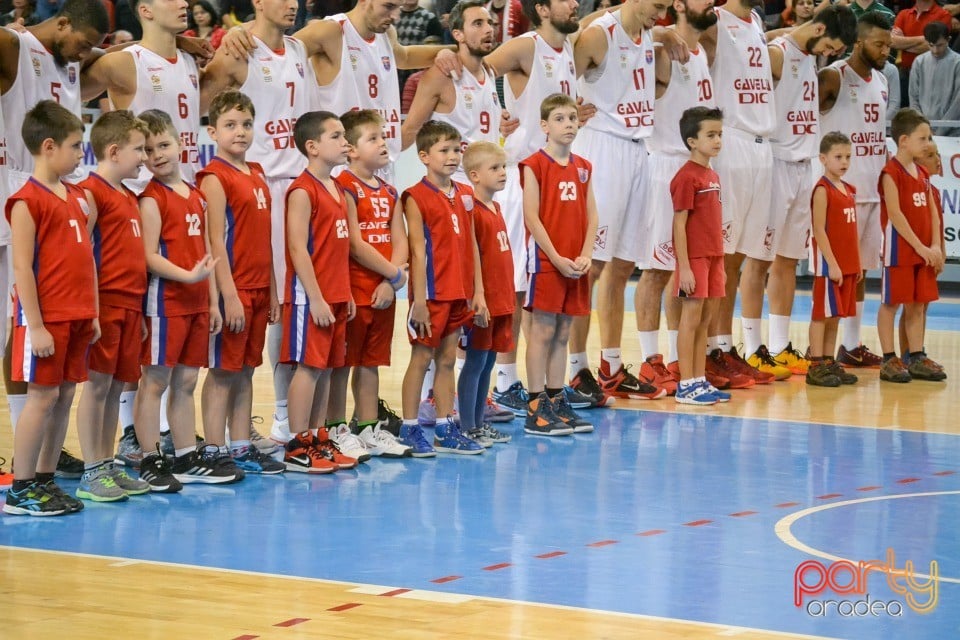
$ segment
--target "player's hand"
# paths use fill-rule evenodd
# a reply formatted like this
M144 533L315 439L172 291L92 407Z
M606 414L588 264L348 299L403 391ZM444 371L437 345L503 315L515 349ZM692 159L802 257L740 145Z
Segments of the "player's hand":
M486 303L485 298L482 294L475 294L471 302L471 308L474 313L473 324L478 327L485 328L489 325L490 315L489 310Z
M429 311L425 302L413 302L410 311L410 323L419 338L432 337L432 331Z
M176 44L177 48L194 57L201 68L205 66L214 56L215 50L208 40L202 38L188 37L178 35L176 38Z
M225 49L228 54L238 60L246 60L256 48L256 44L251 34L240 25L230 28L224 36L221 42L221 48Z
M45 327L43 326L35 330L31 329L30 333L31 343L31 351L34 356L41 358L49 357L55 354L55 349L53 337Z
M243 306L237 294L223 297L224 303L223 323L225 327L234 333L239 333L243 331L245 324L245 316Z
M218 259L214 258L208 253L202 259L197 262L193 269L189 272L186 283L191 284L206 280L214 270Z
M591 259L584 256L579 256L573 261L582 275L587 275L591 267Z
M504 110L501 112L500 129L500 134L502 138L506 138L514 132L516 131L520 124L519 118L512 118L508 111Z
M689 60L690 54L689 48L684 39L674 29L664 29L657 32L660 36L658 44L664 47L669 59L683 64Z
M838 285L842 283L843 277L842 271L836 261L828 262L828 276L829 280L830 280Z
M455 80L459 80L462 69L462 64L457 54L451 50L444 49L438 52L434 60L434 66L447 76Z
M24 23L24 19L21 17L4 26L10 30L17 33L26 33L27 31L26 27Z
M94 344L99 341L102 335L101 327L99 322L99 318L95 318L91 320L91 326L93 333L91 337L90 344Z
M553 264L564 277L574 279L580 278L583 275L574 261L562 256Z
M353 320L355 318L357 309L355 302L352 295L348 301L347 310L347 316L346 320L349 321Z
M891 35L894 36L899 37L903 37L904 35L902 29L898 27L894 27L891 31Z
M281 312L280 305L275 292L271 292L270 297L270 303L268 319L269 324L275 324L279 322L281 317Z
M583 127L586 122L596 114L597 110L595 106L591 103L585 103L582 97L578 95L577 100L579 126Z
M394 291L397 291L403 288L406 284L409 278L408 265L406 262L398 267L400 271L400 279L396 283L390 284L388 280L388 282Z
M394 290L388 281L382 281L375 289L371 297L371 308L379 310L389 308L394 299Z
M945 260L945 257L942 252L939 243L930 246L931 251L935 260L934 267L939 271L943 269Z
M223 328L223 319L218 305L211 305L209 308L209 333L212 335L219 335Z
M856 282L858 283L862 281L865 277L865 273L861 270L857 272L856 277Z
M310 301L308 306L312 320L317 327L327 327L331 325L335 322L335 317L327 302L321 298L319 301Z
M926 266L935 266L937 263L937 258L939 255L939 248L937 248L935 252L931 247L922 246L917 250L917 254L923 259Z
M148 336L148 333L146 319L147 318L141 317L141 342L145 342Z
M688 296L693 294L696 290L696 280L693 271L688 267L679 269L679 289Z

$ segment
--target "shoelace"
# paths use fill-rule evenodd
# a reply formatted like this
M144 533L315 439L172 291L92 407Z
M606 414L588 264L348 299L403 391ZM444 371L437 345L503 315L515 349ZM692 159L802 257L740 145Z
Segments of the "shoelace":
M487 437L495 440L496 439L504 437L506 435L490 425L491 424L484 423L479 429L481 434Z
M342 449L360 449L365 451L367 448L363 441L356 435L351 432L349 428L343 431L338 429L336 433L337 443Z
M806 359L803 354L802 354L792 346L792 343L788 343L788 346L784 350L787 354L792 356L800 360L804 360Z
M373 438L375 443L382 445L391 446L399 444L398 439L390 432L381 428L376 428L373 432Z
M408 437L414 444L416 448L429 449L433 446L428 442L422 429L417 425L412 427L411 427L408 433Z
M766 347L761 346L756 353L762 363L772 367L776 367L781 366L777 363L776 363Z

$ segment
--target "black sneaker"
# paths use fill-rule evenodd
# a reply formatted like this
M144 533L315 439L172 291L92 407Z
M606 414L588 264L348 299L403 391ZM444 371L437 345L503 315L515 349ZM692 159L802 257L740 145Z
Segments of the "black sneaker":
M398 414L390 408L390 407L382 398L378 400L378 422L381 429L384 429L395 436L399 437L402 420Z
M150 492L165 493L174 493L182 490L182 483L173 476L170 463L157 448L157 454L146 455L141 462L139 470L140 478L150 484Z
M183 484L195 483L216 484L236 482L236 465L231 462L229 466L221 462L221 456L219 447L212 445L204 445L203 447L176 458L173 462L171 471L174 477Z
M85 508L83 502L75 497L68 494L52 480L45 483L44 488L49 493L59 500L65 509L65 513L72 513L81 511Z
M66 449L62 449L58 461L55 472L55 477L70 479L77 479L81 477L84 471L84 462L70 454Z
M553 404L545 392L541 392L536 398L537 406L534 410L528 408L524 429L527 434L549 436L565 436L573 433L573 427L565 423L556 413Z
M574 433L587 433L595 431L593 425L588 421L583 419L576 413L567 400L565 394L562 392L552 400L555 414L568 426L572 427Z
M56 516L68 513L67 508L61 500L47 490L46 485L37 482L33 482L25 488L18 492L13 491L11 487L7 492L3 512L14 515L45 516Z
M615 402L614 397L604 392L590 370L584 367L576 374L565 389L572 389L576 394L589 398L591 402L590 407L581 407L573 400L572 396L568 394L568 402L575 408L588 408L610 406Z
M228 448L218 448L218 454L217 463L224 471L232 473L234 476L234 482L238 482L244 479L245 475L244 469L237 465Z
M503 408L512 411L517 417L524 417L528 415L527 407L529 400L528 392L520 381L516 381L506 390L501 392L495 387L491 394L494 401Z

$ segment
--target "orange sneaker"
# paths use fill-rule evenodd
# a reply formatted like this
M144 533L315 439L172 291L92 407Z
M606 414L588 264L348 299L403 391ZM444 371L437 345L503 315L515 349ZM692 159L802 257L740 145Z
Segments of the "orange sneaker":
M338 466L324 457L316 445L317 441L308 430L297 434L285 445L284 462L287 471L315 474L322 474L331 473L337 470Z
M350 457L343 454L337 445L330 437L326 427L320 427L315 441L315 445L323 457L335 465L339 469L351 469L357 466L358 462L356 458Z
M629 371L629 365L624 365L612 376L605 376L602 371L598 371L598 381L604 393L618 398L651 400L663 397L667 394L665 389L648 383L639 379Z
M717 388L744 389L754 386L756 382L753 376L742 372L728 363L725 352L718 348L712 351L706 358L705 369L705 375L708 381ZM727 380L727 386L723 387L719 386L715 380Z
M754 380L756 384L770 384L775 380L775 376L771 373L761 371L748 364L738 352L736 347L731 347L729 351L723 352L723 356L728 368L736 371L744 375L751 376Z
M641 364L640 371L640 377L646 379L650 384L665 389L668 395L675 395L678 381L673 376L664 363L661 353L649 357Z
M6 460L0 456L0 493L7 491L11 487L14 480L14 475L11 473L6 473L1 466L6 464Z

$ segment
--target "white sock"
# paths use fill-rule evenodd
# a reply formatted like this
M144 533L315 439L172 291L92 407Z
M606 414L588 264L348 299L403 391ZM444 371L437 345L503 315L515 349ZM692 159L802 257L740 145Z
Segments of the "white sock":
M424 376L424 381L421 390L421 402L426 400L433 389L436 369L436 364L432 359Z
M771 354L778 354L785 349L790 341L789 334L791 316L769 314L769 340L768 347Z
M465 358L457 357L455 363L455 380L460 378L459 377L465 364Z
M733 345L733 339L732 334L726 334L722 335L716 336L716 348L720 348L724 352L728 352Z
M745 356L746 357L755 353L762 343L762 320L759 318L741 318L741 324L744 344Z
M659 353L658 339L659 337L659 331L638 331L640 345L641 349L642 357L644 360Z
M622 365L621 350L618 348L613 348L609 349L601 349L601 362L606 364L609 375L613 375L620 371Z
M175 457L179 458L195 450L195 447L186 447L184 448L180 448L175 450Z
M863 309L863 302L857 302L857 312L855 316L841 318L840 323L842 330L842 335L841 344L848 350L854 349L860 345L862 341L861 332ZM824 354L828 356L833 354Z
M668 356L666 361L668 364L672 362L678 361L678 330L667 330L668 340ZM708 349L709 347L709 338L708 340Z
M280 443L287 443L293 438L289 428L289 422L287 418L287 404L285 400L283 403L283 409L284 417L282 421L274 420L271 429L269 437L273 440Z
M683 388L687 388L696 383L698 379L694 378L688 378L690 379L682 380L680 382L680 387Z
M519 381L519 379L516 362L509 364L499 364L496 366L495 389L499 392L505 392L510 386Z
M18 420L26 402L27 396L26 394L15 394L7 396L11 418L11 426L14 433L15 433Z
M160 430L161 434L170 433L170 426L167 413L168 409L169 389L164 391L161 397L160 414Z
M589 369L588 357L586 352L582 352L578 353L569 353L569 368L570 372L569 377L571 380L583 369Z
M120 427L123 429L134 425L134 405L137 391L124 391L120 394L119 407L119 417Z
M278 422L283 422L288 420L288 404L287 400L281 400L275 402L274 418L275 423Z
M250 440L239 440L230 443L229 448L231 453L241 452L248 449L251 445Z

